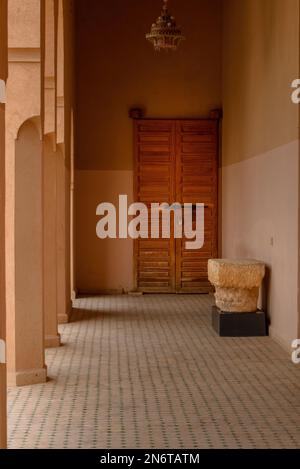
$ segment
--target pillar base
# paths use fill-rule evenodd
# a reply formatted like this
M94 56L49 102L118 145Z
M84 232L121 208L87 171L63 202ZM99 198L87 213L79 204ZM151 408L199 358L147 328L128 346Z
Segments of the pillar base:
M76 289L74 289L71 294L71 300L74 301L77 299L78 293Z
M212 309L212 324L214 329L220 337L263 337L268 335L267 326L267 320L266 313L259 311L255 313L230 313L221 311L220 309L214 306Z
M58 324L61 325L68 324L70 321L72 311L73 307L72 301L71 300L67 308L67 310L65 313L59 314L58 313L57 319L58 317Z
M70 320L69 315L65 314L59 314L58 317L58 324L61 325L68 324Z
M47 382L47 366L41 369L36 369L17 372L9 372L7 377L8 379L8 387L18 387L38 384L42 384Z
M45 337L45 348L57 348L61 346L61 338L60 334L58 334L54 336L49 336L49 335Z

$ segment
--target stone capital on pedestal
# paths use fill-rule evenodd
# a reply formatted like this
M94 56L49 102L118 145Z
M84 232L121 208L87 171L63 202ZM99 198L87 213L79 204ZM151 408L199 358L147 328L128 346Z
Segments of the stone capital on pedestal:
M215 298L217 307L223 312L240 313L248 313L257 312L259 292L265 273L265 264L259 261L238 259L239 260L219 259L209 260L208 267L208 274L209 280L214 286L216 290Z

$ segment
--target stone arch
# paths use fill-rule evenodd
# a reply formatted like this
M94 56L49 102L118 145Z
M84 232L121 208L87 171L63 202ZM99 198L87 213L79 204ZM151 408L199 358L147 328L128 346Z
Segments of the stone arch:
M41 120L40 116L34 115L32 116L27 118L19 127L16 132L16 141L18 141L22 135L22 134L26 128L30 127L30 126L34 128L37 134L38 134L39 140L42 140Z

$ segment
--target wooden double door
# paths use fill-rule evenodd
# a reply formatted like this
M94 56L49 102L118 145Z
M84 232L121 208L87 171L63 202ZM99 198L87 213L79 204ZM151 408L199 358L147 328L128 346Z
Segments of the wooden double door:
M194 204L201 203L205 204L205 221L204 246L198 250L186 250L186 238L176 239L172 233L170 239L139 239L135 241L134 256L136 289L143 292L176 293L199 293L211 291L211 287L208 279L207 264L209 259L217 257L218 247L218 145L219 123L218 119L176 120L142 119L135 121L134 135L135 145L135 201L145 203L150 209L151 203L166 203L170 205L176 202L182 205L186 203ZM151 220L149 215L149 232Z

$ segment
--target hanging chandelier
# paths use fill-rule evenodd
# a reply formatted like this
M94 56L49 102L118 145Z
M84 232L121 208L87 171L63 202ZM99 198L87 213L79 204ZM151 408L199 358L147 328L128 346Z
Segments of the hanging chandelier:
M162 50L177 50L178 47L181 41L186 40L182 33L180 29L176 24L174 17L169 13L167 4L169 0L163 0L164 2L163 9L161 15L153 25L149 34L146 34L146 39L150 41L154 46L155 50L159 51Z

